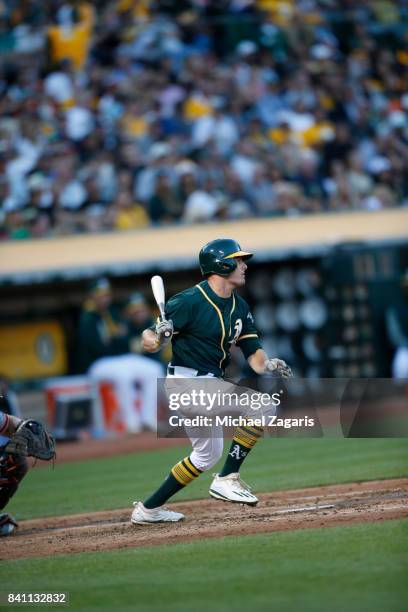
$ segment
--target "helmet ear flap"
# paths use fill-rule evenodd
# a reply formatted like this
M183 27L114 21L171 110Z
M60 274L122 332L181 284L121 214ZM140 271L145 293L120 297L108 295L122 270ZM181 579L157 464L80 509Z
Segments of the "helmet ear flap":
M234 258L230 259L225 259L222 257L215 259L215 265L214 267L216 271L215 273L222 276L227 276L233 272L237 268L237 263Z
M230 265L234 262L218 262L219 264L216 270L217 271L210 271L203 273L202 271L202 275L206 278L212 274L216 274L220 276L226 277L230 275L236 269L236 265Z

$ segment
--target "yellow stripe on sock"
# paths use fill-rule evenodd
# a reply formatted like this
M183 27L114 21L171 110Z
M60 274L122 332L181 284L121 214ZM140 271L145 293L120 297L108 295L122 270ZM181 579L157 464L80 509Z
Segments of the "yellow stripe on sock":
M196 467L191 460L190 457L186 457L185 460L187 464L188 465L192 468L191 469L197 473L197 477L198 476L202 473L202 470Z
M256 441L258 440L259 436L258 434L255 434L249 431L245 428L244 427L240 427L235 431L234 435L236 435Z
M233 441L238 443L246 448L251 449L255 444L255 442L249 442L245 440L240 437L236 436L234 436Z
M237 432L234 436L234 440L241 439L247 442L248 443L254 443L257 441L253 437L248 435L241 431L242 432Z
M260 431L255 428L251 426L249 426L245 425L247 426L242 426L242 430L249 434L254 436L258 438L261 436L262 430Z
M181 463L181 468L190 479L193 480L197 478L197 475L193 473L192 472L185 462L185 460L184 459Z
M172 469L171 472L176 479L181 484L185 486L185 485L189 484L190 480L189 479L185 477L184 473L180 470L179 465L180 464L176 464Z
M194 479L194 478L190 472L186 469L182 463L181 461L178 465L178 467L179 473L183 474L184 478L189 482Z
M172 468L171 472L174 477L181 485L185 486L189 483L184 482L184 480L177 475Z
M171 471L173 475L181 484L186 485L193 481L193 480L199 476L199 472L187 458L179 462L173 467Z
M240 427L236 429L232 440L241 444L247 448L251 448L255 445L258 440L260 436L258 433L255 434L250 431L248 431L246 427Z
M186 457L183 461L186 466L192 471L196 478L197 477L201 474L201 471L196 468L188 457Z
M177 471L173 468L172 468L171 472L174 477L178 482L184 486L187 484L182 477L178 475Z
M256 440L251 440L251 438L246 438L243 436L234 436L234 442L245 443L248 447L248 444L251 448L256 445Z

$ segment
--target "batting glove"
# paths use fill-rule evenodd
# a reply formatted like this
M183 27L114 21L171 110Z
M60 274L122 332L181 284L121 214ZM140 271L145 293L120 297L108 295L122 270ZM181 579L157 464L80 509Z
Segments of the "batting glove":
M274 359L268 359L265 363L265 373L272 373L283 378L289 378L294 377L290 367L286 363L285 361L276 358Z
M172 320L165 320L161 321L159 319L155 327L155 332L158 338L160 346L166 346L171 340L174 331L173 324Z

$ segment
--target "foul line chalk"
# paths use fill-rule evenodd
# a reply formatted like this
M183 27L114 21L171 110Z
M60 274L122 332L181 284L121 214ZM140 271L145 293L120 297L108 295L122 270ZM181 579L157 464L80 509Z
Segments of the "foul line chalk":
M296 513L321 510L334 508L336 506L333 504L327 504L323 505L320 505L308 506L296 508L289 508L281 510L276 511L272 514L281 514Z

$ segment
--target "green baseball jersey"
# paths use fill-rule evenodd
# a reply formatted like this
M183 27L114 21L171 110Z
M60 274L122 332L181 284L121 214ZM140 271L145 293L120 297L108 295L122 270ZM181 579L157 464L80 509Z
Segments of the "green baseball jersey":
M246 359L261 347L250 309L245 300L234 292L229 298L219 297L211 288L206 280L173 296L166 304L166 318L173 320L174 332L172 340L172 365L188 367L198 370L199 374L213 373L217 377L223 376L225 370L230 360L230 350L232 345L237 344L242 350Z

